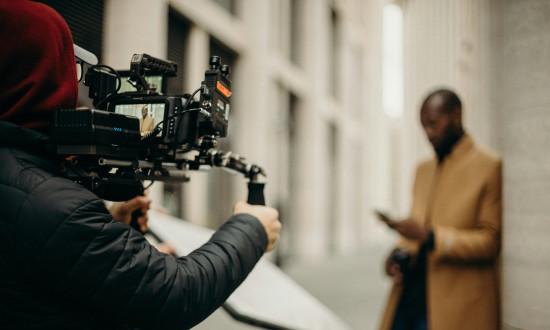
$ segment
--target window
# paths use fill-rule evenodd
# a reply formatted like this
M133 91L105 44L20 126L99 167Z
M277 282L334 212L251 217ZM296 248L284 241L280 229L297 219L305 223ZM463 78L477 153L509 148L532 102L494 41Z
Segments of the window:
M221 6L223 8L227 11L233 15L236 15L236 0L214 0L214 2Z
M303 28L302 24L304 21L303 17L304 9L305 2L301 0L291 0L290 5L290 60L295 64L300 65L302 64L303 38Z
M284 263L288 257L295 253L295 247L299 245L298 238L295 234L295 227L298 222L294 217L300 208L296 203L301 182L297 168L302 157L304 141L300 141L301 135L300 129L302 125L300 112L302 105L300 99L282 83L273 84L273 100L271 104L275 120L273 121L275 137L272 144L273 163L276 173L267 173L272 179L275 175L278 179L275 186L276 196L271 203L278 209L284 232L276 256L276 262L280 265Z
M361 122L363 118L363 113L364 109L363 107L364 95L363 72L363 53L361 47L351 47L351 71L349 75L351 79L350 92L352 99L350 103L351 107L352 107L351 112L355 120Z
M293 64L302 65L303 60L304 34L305 24L304 17L306 2L302 0L281 0L279 1L273 1L269 3L270 9L270 31L271 39L270 43L274 50L280 53L283 58L290 60Z
M337 202L339 194L338 187L338 167L337 163L338 157L338 128L334 122L329 122L327 127L328 131L326 143L328 147L327 178L328 184L327 188L328 190L326 208L324 209L328 210L327 224L328 228L327 227L328 254L335 254L337 247L337 242L338 226L337 221L338 217L337 210Z
M339 82L339 52L341 45L340 46L339 29L339 18L338 14L335 9L331 9L330 28L330 33L328 37L329 41L327 47L329 47L328 52L328 56L329 84L328 82L329 90L329 94L334 96L336 98L340 97Z
M186 20L173 10L170 9L168 23L168 40L167 59L178 64L177 76L166 79L167 85L166 90L168 94L182 94L190 91L184 91L183 83L185 78L185 58L186 54L185 49L187 42L190 29L190 24ZM175 182L165 181L163 187L163 206L174 215L183 218L185 213L183 211L184 207L183 202L184 194L184 190L180 182Z
M90 1L82 0L65 1L61 0L45 0L39 1L53 8L63 17L72 33L74 43L87 50L95 54L101 62L101 58L103 35L103 24L104 2L103 0Z
M168 40L167 59L178 64L178 68L177 77L167 79L167 92L170 94L178 94L188 92L183 90L183 84L185 77L185 61L186 55L185 48L187 43L190 30L190 23L178 14L172 10L169 12L168 29Z

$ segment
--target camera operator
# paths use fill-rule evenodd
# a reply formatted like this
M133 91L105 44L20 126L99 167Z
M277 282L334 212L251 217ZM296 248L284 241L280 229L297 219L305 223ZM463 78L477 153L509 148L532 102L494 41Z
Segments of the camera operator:
M66 23L54 10L42 4L24 0L0 0L0 161L0 204L2 213L0 223L0 329L52 328L88 329L167 328L181 329L193 327L220 306L245 278L265 251L273 249L280 227L277 211L269 207L253 206L241 201L235 205L234 214L212 237L208 242L187 256L176 259L158 251L146 241L142 235L124 223L115 221L100 199L82 186L64 177L60 163L48 147L48 131L54 110L76 108L78 87L72 38Z

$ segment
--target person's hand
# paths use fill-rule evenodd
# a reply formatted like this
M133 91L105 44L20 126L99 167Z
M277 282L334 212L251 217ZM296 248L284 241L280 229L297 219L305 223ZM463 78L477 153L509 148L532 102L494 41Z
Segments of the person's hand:
M421 225L417 222L411 219L408 219L400 221L394 221L388 218L379 215L379 219L383 221L391 228L395 230L399 233L406 238L414 240L418 240L422 243L427 242L429 235L429 230Z
M171 245L167 243L159 243L157 247L157 250L160 252L176 257L176 253L175 248Z
M387 275L392 277L395 284L396 283L397 284L402 283L403 279L403 275L401 271L400 267L393 259L391 253L386 260L385 269Z
M114 202L109 211L113 217L116 221L123 222L129 225L131 221L132 217L132 213L137 210L141 210L141 215L137 219L139 227L142 232L146 232L148 229L147 221L148 223L148 216L147 212L150 208L151 202L151 198L144 196L138 196L126 202Z
M278 211L270 207L263 206L259 205L250 205L244 201L240 201L235 204L232 214L247 213L256 217L260 222L263 226L266 232L268 240L268 244L266 252L270 251L274 248L275 244L279 237L279 232L281 228L281 224L278 219L279 215Z
M402 221L389 223L387 225L394 229L398 232L403 236L409 239L418 240L422 243L427 242L429 235L429 230L422 226L417 222L411 219L407 219Z

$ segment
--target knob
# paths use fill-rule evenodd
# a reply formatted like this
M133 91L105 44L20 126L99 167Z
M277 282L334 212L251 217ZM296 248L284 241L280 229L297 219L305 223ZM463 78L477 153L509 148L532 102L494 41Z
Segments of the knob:
M211 64L211 69L214 70L218 68L221 64L221 58L218 56L211 56L209 62L210 66Z
M221 73L225 76L229 75L231 73L231 69L229 65L222 65L220 69Z

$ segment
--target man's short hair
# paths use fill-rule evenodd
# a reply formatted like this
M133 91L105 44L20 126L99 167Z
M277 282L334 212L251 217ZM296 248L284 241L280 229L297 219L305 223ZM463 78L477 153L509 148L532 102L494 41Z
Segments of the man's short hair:
M445 108L449 113L457 108L463 109L462 108L462 107L460 99L456 93L450 90L446 89L439 89L429 94L425 99L424 104L430 99L435 96L441 96L443 99L445 104Z

